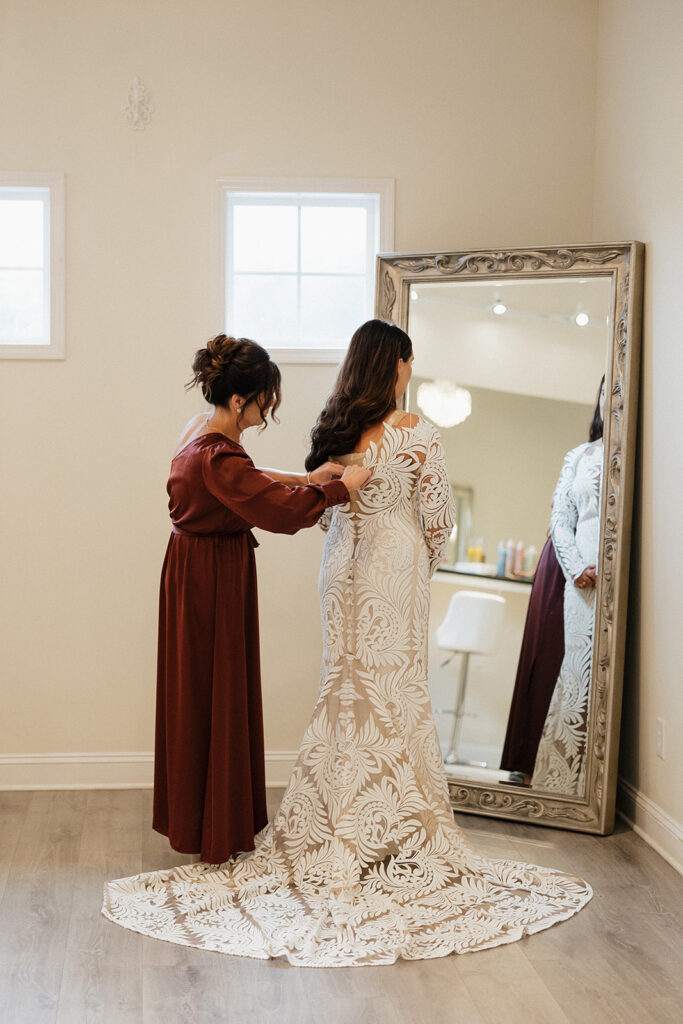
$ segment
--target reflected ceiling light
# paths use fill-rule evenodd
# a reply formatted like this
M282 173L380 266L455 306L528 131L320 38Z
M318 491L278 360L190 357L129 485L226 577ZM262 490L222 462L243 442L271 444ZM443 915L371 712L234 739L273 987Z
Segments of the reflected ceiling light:
M436 380L432 382L423 382L417 389L417 403L419 407L430 420L441 427L452 427L464 421L471 413L472 405L470 392L463 388L458 387L450 380Z
M588 325L590 321L590 317L585 312L578 312L575 317L575 322L578 326L583 327Z
M497 315L504 315L507 311L507 307L503 302L497 301L492 307L491 311Z
M419 293L414 289L413 288L410 292L410 299L413 301L417 301L419 298Z

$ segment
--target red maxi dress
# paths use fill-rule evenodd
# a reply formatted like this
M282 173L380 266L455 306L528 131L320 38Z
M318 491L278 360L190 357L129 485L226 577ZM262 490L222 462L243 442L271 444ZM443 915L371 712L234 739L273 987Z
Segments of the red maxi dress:
M292 534L315 524L325 508L349 501L348 489L339 479L322 486L312 485L290 488L256 468L242 446L221 434L213 433L196 437L174 458L167 487L173 529L164 561L160 590L153 829L167 836L173 849L185 853L200 852L202 861L220 864L236 852L254 848L254 835L267 824L265 784L256 573L252 525L272 532Z

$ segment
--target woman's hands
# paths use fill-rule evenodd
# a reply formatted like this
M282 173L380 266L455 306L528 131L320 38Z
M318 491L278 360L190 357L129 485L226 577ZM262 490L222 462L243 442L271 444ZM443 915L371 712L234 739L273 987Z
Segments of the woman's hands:
M373 471L357 465L352 465L345 467L339 464L328 461L308 474L308 482L319 485L328 483L335 479L341 478L349 491L361 490L371 477Z
M596 566L588 566L582 573L581 575L574 580L574 585L580 589L585 589L595 587L597 581Z
M372 474L372 470L356 465L350 465L345 468L341 477L342 481L350 492L362 489L368 482Z
M326 484L337 478L342 477L345 468L339 464L329 461L327 461L316 469L312 471L308 474L308 481L313 484L320 485Z

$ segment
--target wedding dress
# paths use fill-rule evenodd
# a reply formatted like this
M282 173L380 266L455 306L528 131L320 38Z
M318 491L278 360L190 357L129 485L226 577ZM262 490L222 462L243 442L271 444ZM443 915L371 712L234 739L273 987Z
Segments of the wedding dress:
M453 524L452 496L438 433L424 420L402 427L400 411L386 420L382 437L363 453L341 457L343 464L356 461L374 469L370 483L349 502L323 514L327 534L320 576L324 652L319 696L279 810L255 840L255 849L218 866L201 862L109 882L102 913L126 928L177 943L253 958L285 957L293 965L322 967L376 965L477 950L510 942L570 917L592 897L589 884L547 868L478 856L455 823L430 703L427 676L427 638L430 576L438 565Z
M600 521L600 496L604 450L602 441L581 444L566 455L553 499L551 534L557 557L566 579L564 594L564 624L565 652L544 725L532 777L532 786L564 794L583 795L585 787L586 743L592 662L595 609L595 587L578 589L574 582L586 568L597 564Z

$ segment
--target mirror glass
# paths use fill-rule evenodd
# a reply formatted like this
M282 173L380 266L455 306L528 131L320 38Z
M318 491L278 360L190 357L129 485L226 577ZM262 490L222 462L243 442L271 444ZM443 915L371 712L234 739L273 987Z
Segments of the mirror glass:
M432 581L430 636L430 685L439 734L450 776L467 780L504 783L575 796L584 794L587 718L590 699L603 458L599 404L611 339L612 280L596 274L588 277L411 283L407 325L416 353L407 406L435 424L441 433L458 516L442 565Z

